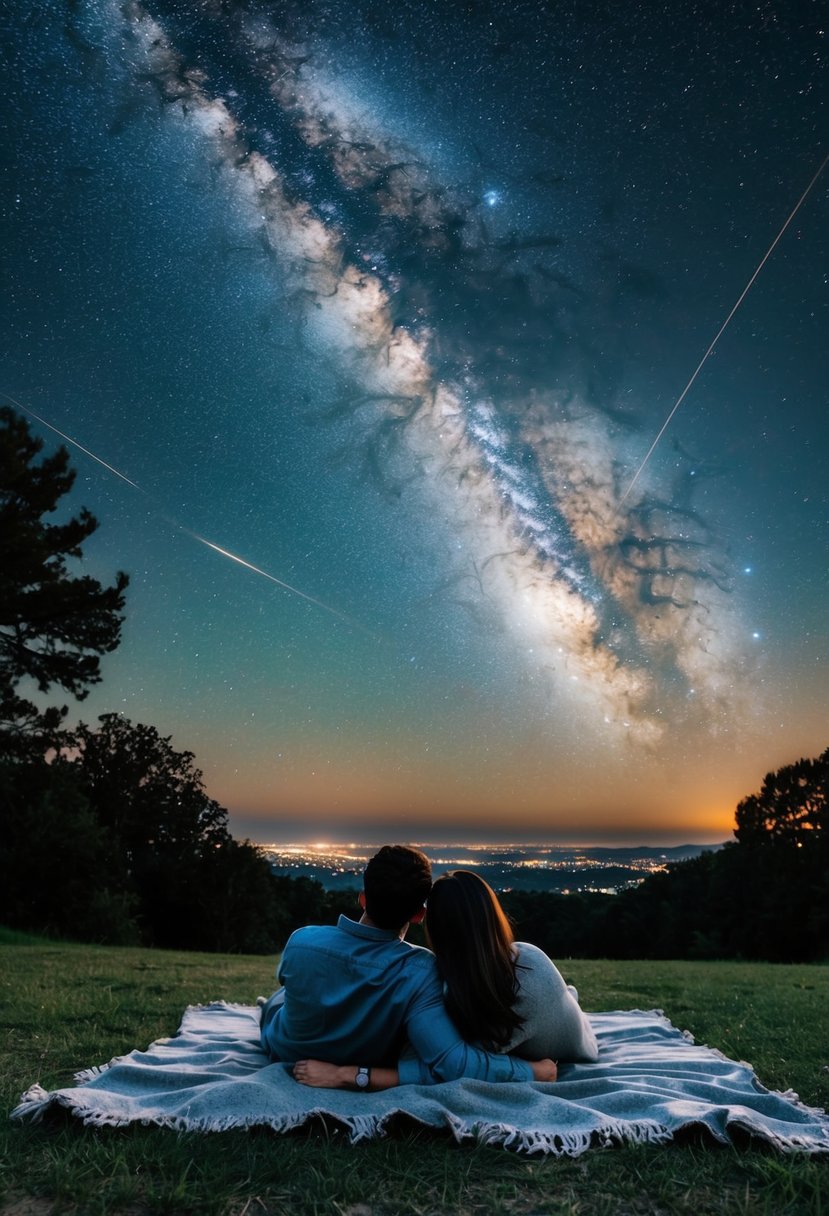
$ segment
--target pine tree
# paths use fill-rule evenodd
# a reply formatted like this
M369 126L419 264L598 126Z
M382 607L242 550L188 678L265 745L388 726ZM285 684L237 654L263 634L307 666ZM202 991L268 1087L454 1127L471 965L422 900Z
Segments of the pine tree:
M25 695L27 684L46 696L56 687L81 701L100 679L100 656L114 650L119 644L127 576L119 571L113 585L107 588L91 576L72 573L71 562L81 558L83 544L99 527L96 518L84 507L66 522L49 520L76 479L63 446L52 455L38 460L44 443L32 435L27 421L9 407L0 407L0 759L23 759L41 754L57 741L67 706L38 706Z

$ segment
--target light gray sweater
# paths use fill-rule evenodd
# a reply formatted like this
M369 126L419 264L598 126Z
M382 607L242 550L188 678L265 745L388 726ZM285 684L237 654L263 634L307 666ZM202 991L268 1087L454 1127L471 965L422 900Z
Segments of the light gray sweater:
M503 1051L532 1060L547 1058L563 1062L595 1062L598 1058L598 1047L594 1033L578 1002L578 993L572 985L567 985L555 965L541 949L529 943L516 942L518 993L515 1009L524 1022Z

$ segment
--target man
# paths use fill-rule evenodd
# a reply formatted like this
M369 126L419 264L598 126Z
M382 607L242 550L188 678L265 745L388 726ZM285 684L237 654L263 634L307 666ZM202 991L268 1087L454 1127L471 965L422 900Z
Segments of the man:
M409 923L421 923L431 885L431 864L421 851L404 846L385 846L367 863L360 903L364 913L358 923L342 915L336 926L307 926L290 935L277 973L281 986L262 1007L261 1042L273 1059L292 1063L311 1057L342 1066L359 1059L353 1088L369 1089L371 1067L399 1067L399 1083L431 1083L467 1077L490 1081L555 1080L555 1067L551 1061L531 1062L506 1055L488 1053L461 1040L443 1005L443 988L432 952L404 942Z

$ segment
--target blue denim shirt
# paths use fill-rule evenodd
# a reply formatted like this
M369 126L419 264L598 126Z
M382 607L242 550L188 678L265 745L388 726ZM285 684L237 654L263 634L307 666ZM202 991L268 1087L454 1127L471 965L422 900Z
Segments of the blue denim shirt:
M283 987L269 999L262 1011L261 1042L273 1059L289 1062L311 1057L337 1064L399 1067L400 1083L432 1083L467 1077L489 1081L533 1080L528 1062L505 1054L490 1054L463 1041L445 1010L442 985L433 954L428 950L405 943L395 933L340 917L337 926L308 926L294 932L287 942L277 976Z

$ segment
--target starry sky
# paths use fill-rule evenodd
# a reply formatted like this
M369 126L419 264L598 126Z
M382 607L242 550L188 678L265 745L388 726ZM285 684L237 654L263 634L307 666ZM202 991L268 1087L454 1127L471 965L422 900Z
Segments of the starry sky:
M123 642L79 712L86 722L109 710L155 726L197 755L209 793L229 809L234 832L257 839L544 839L577 842L722 840L730 833L735 805L771 769L827 746L829 168L819 175L644 466L646 453L706 350L826 156L828 34L818 3L437 1L46 0L3 17L1 392L39 416L31 425L51 451L65 433L78 476L69 507L89 506L102 525L87 546L84 568L107 582L118 568L131 574Z

